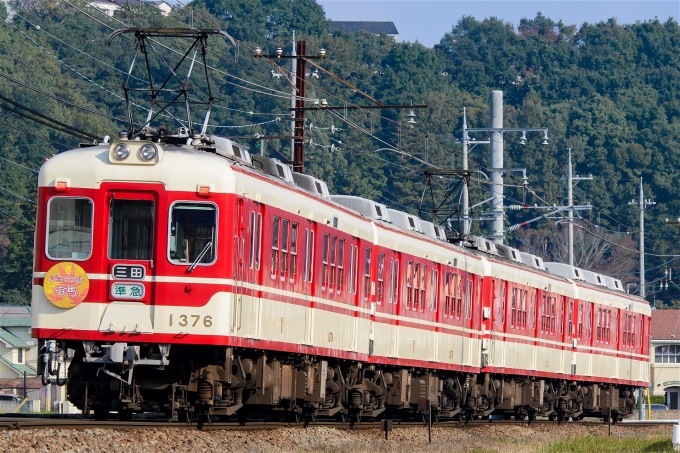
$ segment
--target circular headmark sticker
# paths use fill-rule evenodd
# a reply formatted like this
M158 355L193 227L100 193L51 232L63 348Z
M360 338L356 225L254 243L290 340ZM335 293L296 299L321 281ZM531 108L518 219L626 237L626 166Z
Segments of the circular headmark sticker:
M44 280L44 291L47 298L56 306L62 308L70 308L74 307L84 300L89 290L89 280L84 269L77 264L70 262L64 262L54 265L46 274Z

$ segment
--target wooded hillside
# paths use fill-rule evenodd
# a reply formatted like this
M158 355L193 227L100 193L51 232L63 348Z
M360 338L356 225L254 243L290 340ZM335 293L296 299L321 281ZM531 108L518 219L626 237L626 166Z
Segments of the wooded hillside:
M632 282L637 280L638 210L627 204L638 196L640 176L644 179L645 197L658 202L646 213L647 280L663 278L665 269L679 262L678 230L662 221L680 217L680 76L680 30L675 20L622 25L613 20L596 24L566 25L541 15L514 26L496 18L459 20L433 50L416 43L394 43L391 38L363 33L329 35L323 9L312 0L197 0L165 17L150 6L117 11L111 18L80 0L15 0L11 14L0 3L0 122L6 134L0 145L0 303L29 303L37 172L44 159L75 146L83 140L19 116L6 108L26 113L7 98L58 121L99 136L117 136L126 124L73 107L65 100L120 119L127 115L121 87L135 44L119 38L106 48L106 39L113 30L124 27L170 27L223 28L241 42L236 49L220 38L209 41L209 63L223 72L212 74L217 106L213 112L210 133L226 136L262 134L288 135L288 123L276 119L288 113L290 86L284 77L271 77L278 69L268 61L251 57L256 45L266 53L290 50L293 29L297 39L305 39L310 55L326 48L328 57L320 65L385 104L429 104L429 109L417 110L413 129L406 124L408 110L310 112L306 171L327 181L331 191L373 198L398 209L416 212L423 189L423 178L407 174L428 164L455 168L461 167L461 132L463 107L467 108L468 127L489 127L488 97L491 90L505 91L505 127L549 127L549 145L541 145L542 136L529 134L526 146L520 145L518 135L505 135L505 167L527 167L529 186L523 189L520 174L507 174L506 204L564 205L566 201L567 148L572 148L576 175L593 174L594 180L581 182L574 191L578 203L591 203L595 208L577 222L577 264ZM507 236L512 244L552 259L564 259L565 230L553 218L532 224ZM330 105L370 105L371 101L322 73L308 79L307 97L327 100ZM680 298L680 288L671 283L668 290L648 289L648 299L661 299L669 305ZM488 165L488 146L478 144L471 152L471 168L485 170ZM484 179L472 180L472 205L489 197ZM509 211L507 225L535 217L546 211ZM288 143L272 142L266 154L288 160ZM139 106L132 114L142 122L147 112ZM486 224L475 221L474 233L485 233ZM56 99L36 93L17 81L42 90ZM194 95L205 96L205 86L197 84Z

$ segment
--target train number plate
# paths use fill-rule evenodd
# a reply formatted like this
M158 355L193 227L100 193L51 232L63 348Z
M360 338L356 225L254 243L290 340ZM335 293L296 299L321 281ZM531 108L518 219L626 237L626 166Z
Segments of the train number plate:
M136 265L125 265L117 264L113 266L112 273L114 279L138 280L142 280L145 278L146 270L144 266Z
M144 297L145 291L144 285L136 283L113 283L111 287L111 297L115 299L141 299Z

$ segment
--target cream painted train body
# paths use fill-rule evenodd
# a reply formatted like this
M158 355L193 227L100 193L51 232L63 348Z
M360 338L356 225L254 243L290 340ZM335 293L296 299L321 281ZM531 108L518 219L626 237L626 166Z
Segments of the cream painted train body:
M422 413L429 399L438 418L483 415L559 418L608 415L610 408L615 420L633 411L633 390L648 383L650 308L645 301L622 292L618 281L589 273L589 284L580 269L542 262L539 258L474 237L457 245L448 242L442 228L358 197L330 196L324 183L306 175L294 174L278 161L248 154L243 146L214 136L190 145L176 145L129 139L61 153L46 162L40 172L31 329L43 346L42 379L67 385L71 402L103 419L113 410L123 419L143 410L189 418L192 413L245 417L251 413L347 417L412 417ZM71 357L68 373L59 367Z

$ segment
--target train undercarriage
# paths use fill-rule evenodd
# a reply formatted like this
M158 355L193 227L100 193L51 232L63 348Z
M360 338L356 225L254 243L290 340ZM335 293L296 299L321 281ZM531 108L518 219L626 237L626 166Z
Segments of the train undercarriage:
M44 352L39 371L45 380L67 385L68 399L86 414L92 410L98 419L107 419L111 412L117 412L120 419L127 420L136 412L159 413L176 420L189 421L194 417L246 420L252 417L294 421L314 420L318 417L356 422L382 418L422 420L431 408L433 420L456 420L502 415L505 419L532 420L539 416L561 421L595 417L615 422L632 413L635 404L634 387L608 384L485 373L478 374L388 366L289 353L226 347L117 343L106 345L84 342L60 343L49 341L43 344ZM68 348L72 357L66 378L58 379L59 365L66 360Z

